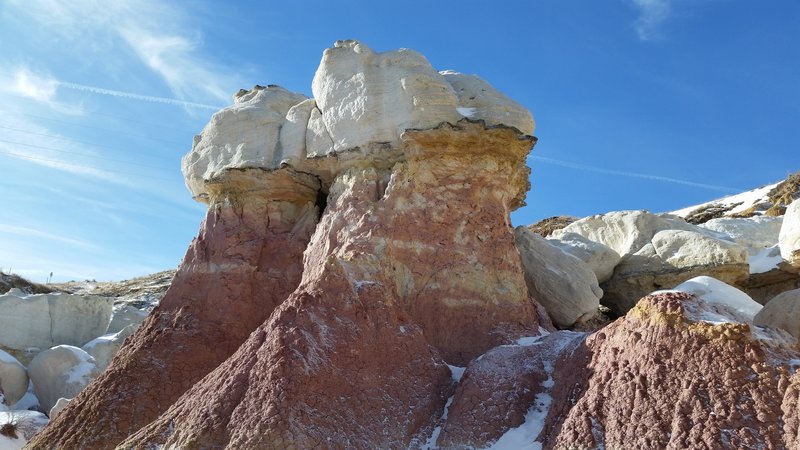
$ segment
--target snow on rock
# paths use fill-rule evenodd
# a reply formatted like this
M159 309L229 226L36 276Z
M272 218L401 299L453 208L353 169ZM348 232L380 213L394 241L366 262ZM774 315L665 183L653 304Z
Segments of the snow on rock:
M563 399L553 389L556 381L553 376L555 368L570 360L583 360L574 354L581 346L587 334L566 331L558 331L544 336L539 336L531 345L506 345L495 348L470 363L456 389L437 443L442 448L491 448L495 450L537 448L541 446L534 444L543 428L554 398Z
M748 191L718 199L708 202L683 208L679 210L672 211L671 214L682 217L686 217L696 211L712 206L718 206L725 210L725 214L734 214L741 213L753 207L754 205L765 202L768 197L768 193L778 186L779 182Z
M723 217L712 219L704 223L699 225L699 227L718 232L723 233L728 236L736 243L748 249L751 255L756 253L766 248L776 245L783 220L783 217L767 216L754 216L747 218L741 218Z
M61 345L39 353L31 362L28 369L36 394L43 410L48 411L56 404L59 398L73 398L100 373L93 357L85 351L76 347L65 345Z
M779 244L782 258L795 268L800 268L800 200L794 200L787 208L784 216L784 220L779 235Z
M118 306L115 306L111 321L105 334L111 334L116 333L133 324L134 329L145 320L148 314L147 310L140 309L130 305L122 305Z
M730 285L708 276L698 276L676 286L673 290L692 294L714 307L715 312L710 314L701 313L694 318L712 322L721 321L752 322L755 315L762 309L762 305L756 302L745 293Z
M27 442L45 426L48 422L48 418L42 413L37 411L17 410L0 412L0 429L6 424L12 424L13 434L16 436L10 436L0 433L0 450L17 450L23 448Z
M593 241L579 234L568 232L560 234L558 238L552 237L548 237L549 242L558 247L563 251L576 257L588 265L594 272L599 283L607 281L612 275L614 269L621 259L621 257L616 251L601 243Z
M594 273L583 261L563 251L546 239L524 227L520 226L515 229L515 241L521 257L527 286L532 295L546 310L556 326L564 328L572 325L583 317L589 317L597 312L602 293Z
M758 274L767 272L774 269L778 268L783 259L778 245L774 245L774 246L761 249L761 250L755 253L751 253L749 257L748 262L751 274Z
M705 275L714 277L733 284L747 278L749 274L747 252L744 248L732 242L713 238L694 231L666 229L657 232L648 243L635 253L624 258L616 268L612 278L602 285L605 293L602 303L620 315L624 314L645 295L655 290L668 289L696 276Z
M585 342L591 356L588 365L573 372L555 370L554 379L569 378L575 386L573 402L546 436L555 438L546 442L545 448L684 449L733 449L784 448L781 404L790 374L790 362L799 356L795 341L765 341L754 337L753 326L742 323L710 323L693 320L686 308L705 309L706 301L686 292L660 292L644 297L628 314L591 335ZM550 410L560 406L555 401Z
M18 450L23 448L27 442L24 438L18 435L16 437L12 437L0 434L0 450ZM0 419L0 426L2 426L2 419Z
M26 393L28 386L28 376L25 368L16 358L0 349L0 395L4 396L4 401L0 401L0 404L13 405L21 399Z
M82 348L95 359L98 371L103 371L110 363L116 353L122 345L126 337L131 336L135 331L138 325L130 325L116 333L110 333L99 337L85 344Z
M12 349L22 350L33 347L46 348L61 344L80 346L97 336L102 335L108 327L111 318L113 299L107 297L76 295L62 293L36 294L28 295L17 289L13 289L4 295L0 295L0 345Z
M796 289L781 293L769 301L754 317L753 321L754 325L781 329L789 333L796 338L800 339L800 289Z

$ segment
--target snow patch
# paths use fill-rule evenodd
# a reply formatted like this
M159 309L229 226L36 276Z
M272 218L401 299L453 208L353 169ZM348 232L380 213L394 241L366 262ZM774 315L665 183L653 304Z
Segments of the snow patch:
M526 414L524 423L516 428L510 429L493 444L488 448L491 450L542 450L542 443L537 440L544 426L553 399L549 393L554 384L553 373L553 364L549 361L543 361L544 370L548 374L548 378L540 385L546 390L536 395L533 405Z
M86 385L93 379L93 372L98 368L93 357L81 349L67 345L62 345L53 348L63 348L67 349L73 353L80 362L74 366L66 373L67 377L67 383L80 383Z
M461 379L466 369L466 367L461 367L455 366L448 364L449 370L450 368L452 378L454 382L459 382Z
M694 211L700 208L706 207L713 204L724 206L729 206L738 203L742 203L725 214L734 214L742 212L748 209L758 203L765 202L768 197L768 193L777 186L780 182L752 190L700 204L692 206L671 212L671 214L676 215L681 217L685 217Z
M473 107L467 108L469 107L458 107L456 109L459 114L465 117L471 117L475 115L477 111L477 109Z
M754 274L767 272L778 267L782 259L779 246L775 244L774 246L763 249L749 258L750 273Z
M442 416L439 421L439 425L434 429L430 438L426 442L419 450L435 450L439 448L436 443L441 432L442 428L442 424L444 424L448 416L450 406L452 405L455 396L451 396L446 402Z
M725 322L752 322L753 318L763 307L743 292L723 282L707 276L700 276L689 280L677 286L674 290L693 294L708 304L709 308L704 308L697 311L686 311L694 313L691 318L695 320L714 322L720 321Z

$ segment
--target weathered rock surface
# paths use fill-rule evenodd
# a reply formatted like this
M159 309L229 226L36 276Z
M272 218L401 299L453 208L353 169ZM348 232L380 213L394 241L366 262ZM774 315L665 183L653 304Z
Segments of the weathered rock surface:
M1 350L0 351L0 393L3 397L3 401L0 401L0 404L13 405L24 395L28 387L28 377L26 369L18 360L11 355Z
M29 373L36 395L43 410L48 411L55 405L60 398L73 398L87 386L100 372L97 367L94 358L83 350L72 346L62 345L41 352L32 360L28 368Z
M301 277L302 255L316 223L318 213L315 202L319 185L313 177L283 169L275 172L265 173L260 170L229 171L216 178L216 183L207 185L210 206L197 238L193 241L169 290L159 305L115 357L109 368L93 383L71 402L57 418L30 445L34 448L49 448L54 445L64 448L104 449L113 447L133 432L155 419L187 390L232 354L247 338L296 287Z
M484 448L494 443L503 448L514 448L514 436L503 436L510 430L521 426L526 422L543 422L555 397L558 403L568 400L554 390L553 372L566 372L566 366L586 362L583 344L587 334L562 331L543 336L521 339L518 344L496 347L469 364L459 382L449 407L436 444L441 448ZM534 439L541 429L527 429ZM518 442L518 448L531 442Z
M85 296L60 293L38 294L26 294L18 289L11 289L8 293L0 296L0 346L12 349L23 350L30 347L47 348L61 344L79 346L104 333L108 326L112 312L112 299L94 296Z
M569 327L582 318L588 318L597 312L603 293L598 284L595 274L583 261L563 251L544 238L524 227L516 227L515 232L515 241L521 257L527 286L530 292L545 309L555 325L562 328Z
M747 250L732 242L713 238L693 231L667 229L658 232L637 252L624 258L616 268L611 279L601 285L604 291L603 303L621 316L643 296L655 290L670 289L683 282L696 276L707 275L731 284L744 280L749 276Z
M701 300L689 294L672 292L645 297L624 317L589 337L585 343L592 353L591 362L586 370L591 374L575 399L575 404L562 419L551 414L543 436L546 448L650 448L673 449L696 448L784 448L781 405L791 372L790 360L798 356L796 342L786 334L753 333L748 325L729 320L720 324L704 320L715 311L708 311ZM554 378L574 378L576 374L555 372Z
M107 368L115 354L118 352L126 338L134 333L137 327L136 325L131 325L116 333L112 333L101 336L85 344L82 348L95 359L98 370L102 371Z
M557 238L549 239L549 242L558 247L565 252L570 254L581 260L589 266L595 274L598 282L604 282L611 278L615 267L620 262L621 257L616 251L601 243L592 241L581 235L574 233L563 233Z
M795 268L800 268L800 200L795 200L787 207L783 222L779 236L779 244L782 258Z
M755 315L753 322L755 325L781 329L789 333L796 338L800 339L800 289L783 292L772 299Z

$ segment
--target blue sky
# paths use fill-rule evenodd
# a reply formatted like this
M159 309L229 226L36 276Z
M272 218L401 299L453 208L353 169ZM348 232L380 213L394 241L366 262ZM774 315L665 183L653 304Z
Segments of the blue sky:
M5 0L0 3L0 189L5 205L0 210L0 267L43 282L52 271L54 280L127 278L177 266L202 219L205 207L192 201L180 175L180 160L215 109L230 104L233 92L259 84L276 84L307 95L322 51L338 39L358 39L380 52L406 46L423 53L436 68L477 74L534 112L539 141L530 159L532 188L525 207L512 214L514 224L527 224L556 214L585 215L623 209L671 210L776 181L800 169L797 135L800 123L800 2L785 0L758 2L739 0L541 0L494 2L476 1L175 2L143 0Z

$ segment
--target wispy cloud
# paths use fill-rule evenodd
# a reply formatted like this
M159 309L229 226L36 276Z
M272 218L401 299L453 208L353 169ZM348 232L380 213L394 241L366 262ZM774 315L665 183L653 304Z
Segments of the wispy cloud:
M658 35L658 27L671 15L671 0L631 0L633 4L639 11L639 16L634 25L639 38L643 40L648 40L652 39Z
M96 0L73 0L66 2L59 0L7 0L18 12L68 39L84 42L120 42L150 70L162 78L176 98L192 103L199 98L207 103L229 102L232 89L240 84L235 74L217 65L204 53L201 38L191 25L188 13L168 3L151 0L119 0L111 2ZM125 52L111 46L101 57L124 57ZM109 90L105 92L91 91L97 93L121 92ZM72 85L73 88L88 87L80 85Z
M44 239L84 249L95 250L101 248L90 242L80 239L58 235L29 227L25 227L2 224L0 224L0 233L11 234L18 236Z
M529 159L545 163L578 170L616 176L644 179L654 181L676 184L729 193L737 193L743 190L731 187L702 183L658 175L626 171L621 171L603 168L566 161L545 157L530 155Z
M0 94L9 94L33 100L38 103L46 106L54 111L72 116L83 115L84 111L81 105L63 103L57 100L57 95L58 81L51 77L46 75L37 74L25 67L19 67L11 73L0 73Z

